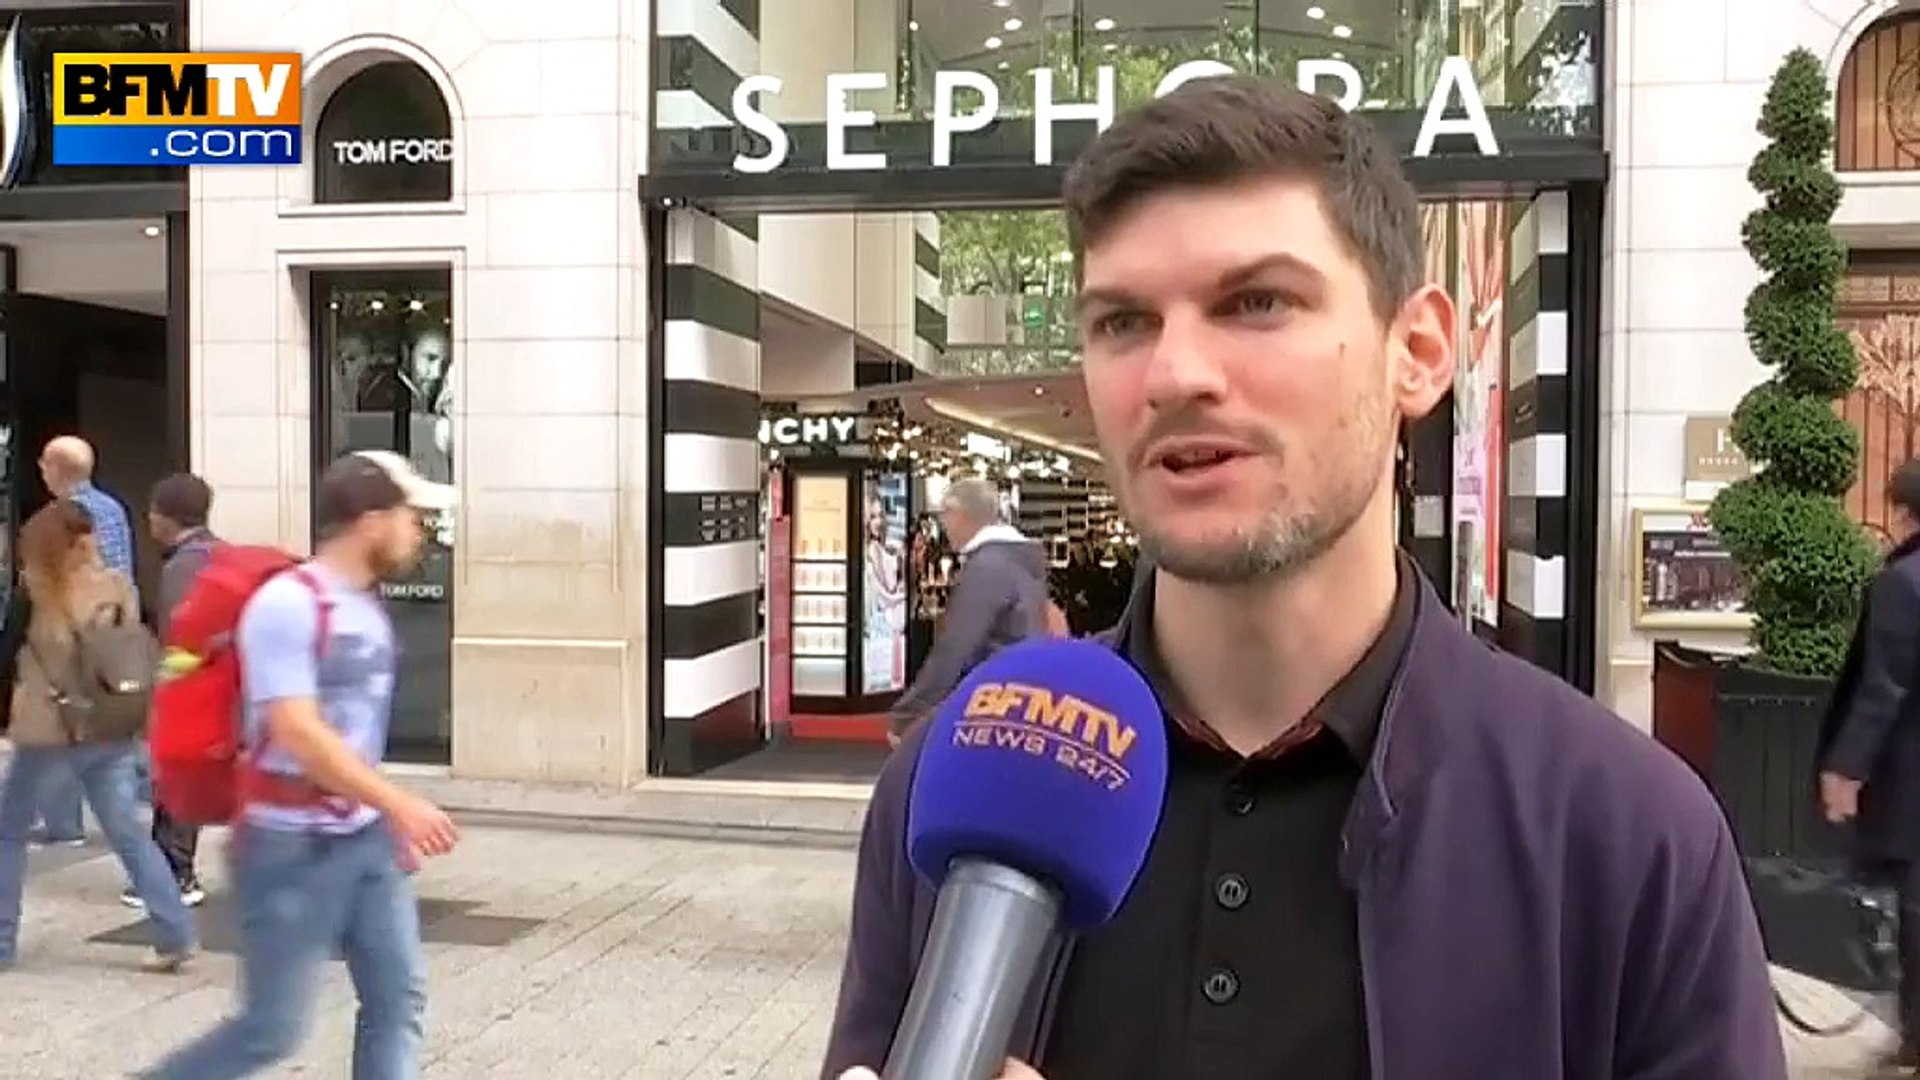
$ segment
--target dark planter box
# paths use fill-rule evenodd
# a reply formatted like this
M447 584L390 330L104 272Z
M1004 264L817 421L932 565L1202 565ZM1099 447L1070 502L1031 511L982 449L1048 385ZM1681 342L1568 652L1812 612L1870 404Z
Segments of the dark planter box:
M1847 881L1844 835L1821 819L1813 790L1819 729L1831 690L1831 682L1745 667L1738 657L1709 653L1665 641L1655 643L1653 734L1699 771L1722 805L1745 865L1771 960L1778 964L1830 982L1866 990L1883 990L1882 978L1863 968L1855 949L1862 930L1862 914Z

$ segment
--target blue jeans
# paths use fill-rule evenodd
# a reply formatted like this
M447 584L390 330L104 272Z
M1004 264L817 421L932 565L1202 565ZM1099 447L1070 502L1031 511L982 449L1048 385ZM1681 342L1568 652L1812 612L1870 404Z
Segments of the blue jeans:
M238 1014L142 1075L149 1080L229 1080L250 1075L292 1056L310 1028L323 965L338 951L345 959L357 997L352 1080L410 1080L418 1075L418 1053L424 1037L425 973L417 905L410 880L399 868L389 830L377 823L347 836L328 836L249 826L236 836L235 887L240 909L243 954Z
M16 747L11 768L0 788L0 962L12 962L16 952L30 828L53 779L76 780L138 896L145 902L156 947L169 952L188 951L196 944L196 930L167 862L138 815L134 795L134 743L120 743L51 748Z
M84 839L85 835L82 787L67 770L55 770L53 775L47 777L38 800L37 811L46 839L53 842Z

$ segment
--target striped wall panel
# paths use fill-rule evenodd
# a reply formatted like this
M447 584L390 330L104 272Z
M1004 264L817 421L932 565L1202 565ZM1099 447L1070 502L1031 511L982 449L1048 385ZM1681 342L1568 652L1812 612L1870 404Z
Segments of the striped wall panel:
M941 281L939 216L933 212L919 212L914 215L915 237L915 335L913 363L915 367L928 372L937 371L947 344L947 303Z
M655 65L658 92L656 96L656 126L661 129L678 130L732 126L730 105L732 91L743 75L759 72L759 0L658 0Z
M756 223L751 219L717 217L698 210L672 210L666 216L660 406L663 561L653 594L659 605L662 737L660 771L679 776L696 773L753 748L759 743L762 664L759 532L762 465L758 434L760 411L760 306Z
M1535 197L1518 217L1509 238L1509 282L1505 307L1508 338L1505 417L1506 445L1504 528L1506 551L1499 639L1501 646L1556 672L1564 666L1567 643L1567 560L1569 540L1568 464L1569 250L1567 196L1557 191Z

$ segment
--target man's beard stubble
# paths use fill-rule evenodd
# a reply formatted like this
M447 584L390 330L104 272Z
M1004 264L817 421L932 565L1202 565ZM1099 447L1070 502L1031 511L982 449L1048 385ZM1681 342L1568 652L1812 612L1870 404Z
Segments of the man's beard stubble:
M1375 461L1388 449L1382 445L1394 425L1386 419L1385 401L1369 401L1354 409L1334 434L1338 457L1327 462L1335 468L1321 473L1331 484L1309 503L1275 507L1247 527L1191 541L1178 540L1148 521L1122 495L1122 509L1138 536L1142 561L1185 581L1212 586L1233 586L1294 576L1310 566L1346 536L1365 513L1382 482ZM1271 444L1265 451L1279 459L1287 450ZM1125 492L1125 485L1109 481L1115 493Z
M399 580L416 569L420 561L418 554L412 557L400 556L385 546L378 546L373 549L369 556L369 565L377 581L392 582Z

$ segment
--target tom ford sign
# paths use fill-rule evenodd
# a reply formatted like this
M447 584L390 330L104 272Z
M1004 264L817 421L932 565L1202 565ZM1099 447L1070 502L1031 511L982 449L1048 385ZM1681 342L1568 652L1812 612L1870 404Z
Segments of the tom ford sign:
M1413 151L1415 156L1430 156L1438 137L1457 135L1471 136L1480 155L1497 155L1501 151L1470 63L1463 56L1445 58L1427 100ZM982 131L999 118L1000 87L986 74L964 70L934 72L934 105L931 118L931 161L936 168L952 165L956 136ZM853 129L875 127L879 121L874 111L852 108L848 99L853 92L888 90L890 78L883 72L832 73L826 76L826 167L830 170L883 170L890 167L886 153L851 151L847 135ZM1047 166L1055 161L1054 127L1062 121L1093 122L1103 131L1114 121L1117 105L1115 67L1104 65L1096 69L1094 101L1068 102L1056 100L1053 69L1041 68L1033 72L1033 163ZM786 162L793 146L786 130L759 107L760 96L782 94L785 82L775 75L754 75L741 80L730 98L734 122L767 140L766 153L736 155L732 167L742 173L770 174ZM1304 91L1318 94L1333 89L1332 99L1347 111L1357 108L1366 97L1360 70L1342 59L1307 59L1296 64L1296 84ZM1154 91L1157 98L1193 79L1234 73L1234 68L1215 60L1183 62L1166 73ZM956 92L969 89L981 102L969 110L960 110Z
M453 161L453 140L449 138L398 137L377 139L343 139L331 143L334 162L341 165L424 164L445 164Z

